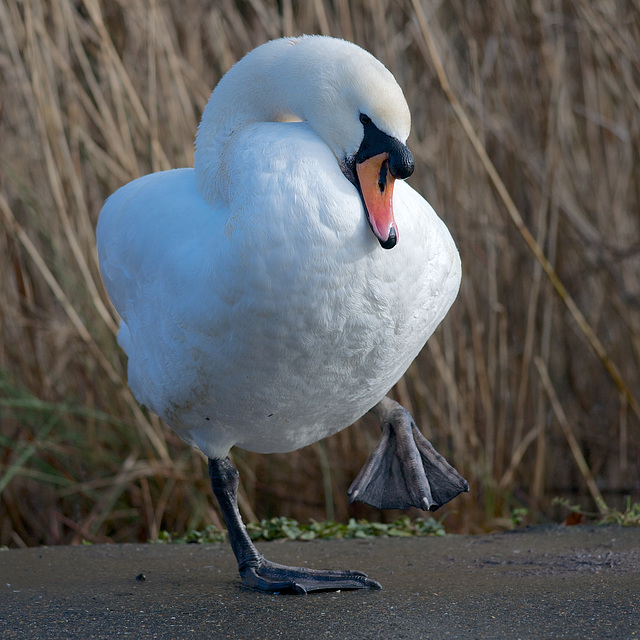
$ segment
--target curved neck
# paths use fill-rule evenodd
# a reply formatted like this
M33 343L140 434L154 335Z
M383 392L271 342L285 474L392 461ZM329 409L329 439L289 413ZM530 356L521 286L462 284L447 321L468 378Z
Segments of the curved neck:
M404 143L409 135L410 114L402 92L392 75L379 61L358 46L346 41L320 36L303 36L299 38L284 38L266 43L246 55L223 77L213 92L203 114L196 138L195 167L197 187L205 199L212 205L221 197L224 201L230 166L226 159L235 135L248 125L256 122L304 120L327 145L341 164L354 156L363 140L364 130L359 118L365 112L385 134Z
M212 203L223 195L220 182L225 173L225 150L237 133L249 124L257 122L274 122L307 119L304 108L305 99L311 89L309 59L305 58L306 66L301 65L297 56L291 54L296 44L295 39L281 39L266 44L242 58L220 81L214 90L204 112L197 132L194 165L198 189L208 202Z

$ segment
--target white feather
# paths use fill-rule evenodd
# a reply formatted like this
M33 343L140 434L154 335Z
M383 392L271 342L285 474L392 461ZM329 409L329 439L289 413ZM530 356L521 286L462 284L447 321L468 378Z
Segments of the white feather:
M232 69L214 92L200 128L196 169L181 169L148 175L124 186L106 201L97 228L100 265L107 290L122 319L119 341L128 356L129 384L138 400L166 421L184 440L199 447L208 457L224 457L233 445L259 452L291 451L346 428L381 399L401 377L445 315L457 295L461 274L460 259L450 234L428 203L402 180L395 183L394 208L399 237L397 247L384 251L369 227L358 192L340 171L335 150L326 141L327 122L261 122L256 115L261 86L255 86L251 117L242 119L242 103L231 103L225 88L256 80L255 67L286 41L258 48ZM332 118L339 129L348 118L358 145L363 130L351 110L365 99L386 114L398 99L396 90L370 95L370 79L344 104L333 102ZM389 84L386 68L364 51L343 61L352 75L364 64L364 77L380 75L381 87ZM342 55L347 42L318 37L327 56ZM235 123L226 133L210 124L217 120ZM297 66L304 68L305 48L288 44L290 51L301 50ZM401 103L399 130L407 129L405 113ZM315 96L309 88L298 100L313 102ZM215 130L205 145L203 130ZM270 75L282 72L272 60ZM316 93L322 94L323 82L319 80ZM203 180L216 182L199 189ZM275 78L262 76L267 85ZM341 75L335 64L331 73Z

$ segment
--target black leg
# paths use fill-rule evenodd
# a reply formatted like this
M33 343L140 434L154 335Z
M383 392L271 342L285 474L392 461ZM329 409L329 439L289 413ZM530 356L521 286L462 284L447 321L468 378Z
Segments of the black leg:
M229 459L213 459L209 458L209 471L212 489L219 503L228 530L230 543L236 557L241 578L244 585L254 589L269 592L294 593L303 594L309 591L329 591L366 588L381 589L379 583L367 578L366 574L356 571L321 571L280 565L266 560L258 551L252 542L241 519L237 504L237 491L239 474Z
M433 511L463 492L469 491L468 483L434 448L418 429L409 412L389 398L385 398L371 410L380 419L382 430L382 439L349 489L350 501L360 501L382 509L404 509L413 506L426 510Z

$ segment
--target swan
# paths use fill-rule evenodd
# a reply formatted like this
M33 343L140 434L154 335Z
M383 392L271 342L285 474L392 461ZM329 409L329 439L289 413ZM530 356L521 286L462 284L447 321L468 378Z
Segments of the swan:
M321 571L278 565L265 559L251 543L237 508L238 473L227 456L233 446L261 453L293 451L342 430L371 409L382 425L382 440L350 488L350 498L382 508L436 508L469 488L467 483L423 437L409 413L385 395L402 376L456 299L461 277L460 258L449 231L427 202L403 180L413 173L414 159L406 144L411 122L408 105L393 75L374 56L349 42L319 35L273 40L249 52L226 73L212 93L197 130L194 167L154 173L127 183L106 200L97 224L97 248L104 285L121 319L118 342L128 356L128 382L137 400L208 457L211 485L223 514L244 586L273 593L381 587L359 571Z

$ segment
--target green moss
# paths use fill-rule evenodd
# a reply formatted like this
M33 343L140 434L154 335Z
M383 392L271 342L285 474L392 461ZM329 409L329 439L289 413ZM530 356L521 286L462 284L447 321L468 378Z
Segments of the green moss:
M567 509L572 513L583 515L585 519L593 520L599 524L615 524L623 526L640 526L640 502L631 503L631 498L627 496L626 506L624 511L612 509L603 502L600 506L599 513L588 512L577 505L570 504L568 500L560 498L554 499L554 504L558 504Z
M356 520L352 518L346 523L339 523L332 521L319 522L312 520L307 524L302 524L291 518L277 517L246 525L252 541L267 541L279 539L300 540L329 539L350 539L354 538L365 539L384 536L392 537L441 536L446 534L443 524L431 517L426 519L420 518L413 520L405 516L392 523L369 522L365 520ZM226 531L220 530L211 524L203 530L187 532L184 536L177 536L164 531L160 533L157 543L201 543L226 541L227 536Z

